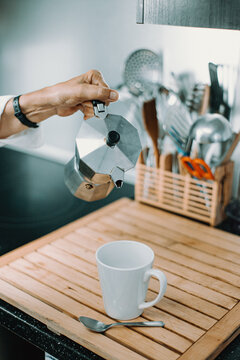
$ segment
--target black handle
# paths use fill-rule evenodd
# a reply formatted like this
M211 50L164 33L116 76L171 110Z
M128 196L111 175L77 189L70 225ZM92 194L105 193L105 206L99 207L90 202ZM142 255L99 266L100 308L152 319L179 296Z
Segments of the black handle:
M99 100L92 100L92 102L94 110L95 116L99 117L103 119L106 117L107 113L107 111L105 103Z

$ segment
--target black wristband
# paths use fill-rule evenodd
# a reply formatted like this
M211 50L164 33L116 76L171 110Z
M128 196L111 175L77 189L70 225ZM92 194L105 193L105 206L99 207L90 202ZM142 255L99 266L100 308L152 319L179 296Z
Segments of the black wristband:
M21 95L14 97L13 102L14 114L21 123L26 126L32 128L36 128L40 126L38 124L31 121L22 113L19 102L19 99Z

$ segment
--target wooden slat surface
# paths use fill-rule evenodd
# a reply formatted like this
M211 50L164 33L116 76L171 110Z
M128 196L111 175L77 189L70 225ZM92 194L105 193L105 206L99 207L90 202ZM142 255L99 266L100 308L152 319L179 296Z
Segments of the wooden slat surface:
M240 287L240 238L233 235L128 199L122 199L50 234L1 257L0 262L0 294L1 298L44 323L55 332L66 336L106 359L137 359L168 360L181 359L214 359L217 355L240 331L239 309ZM95 258L96 249L103 244L118 239L130 239L143 242L151 246L155 253L154 267L163 270L167 276L168 286L164 298L155 306L146 310L137 320L164 320L165 328L112 328L104 334L91 333L77 320L80 314L96 318L107 323L113 322L105 313L102 300ZM158 291L158 281L151 278L147 299L152 300Z

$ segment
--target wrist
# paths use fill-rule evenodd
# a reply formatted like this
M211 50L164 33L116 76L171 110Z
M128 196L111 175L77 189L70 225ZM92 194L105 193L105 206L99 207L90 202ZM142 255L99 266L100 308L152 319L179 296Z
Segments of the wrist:
M29 93L23 95L19 98L19 102L22 112L30 121L38 123L56 114L56 109L53 105L53 98L54 94L50 87L47 87L40 90Z

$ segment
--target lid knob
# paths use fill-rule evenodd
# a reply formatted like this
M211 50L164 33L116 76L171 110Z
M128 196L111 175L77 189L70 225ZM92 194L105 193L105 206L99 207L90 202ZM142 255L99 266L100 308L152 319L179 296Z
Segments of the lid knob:
M114 131L110 131L107 136L106 143L109 147L113 147L119 142L120 138L120 134L117 132L113 130Z

